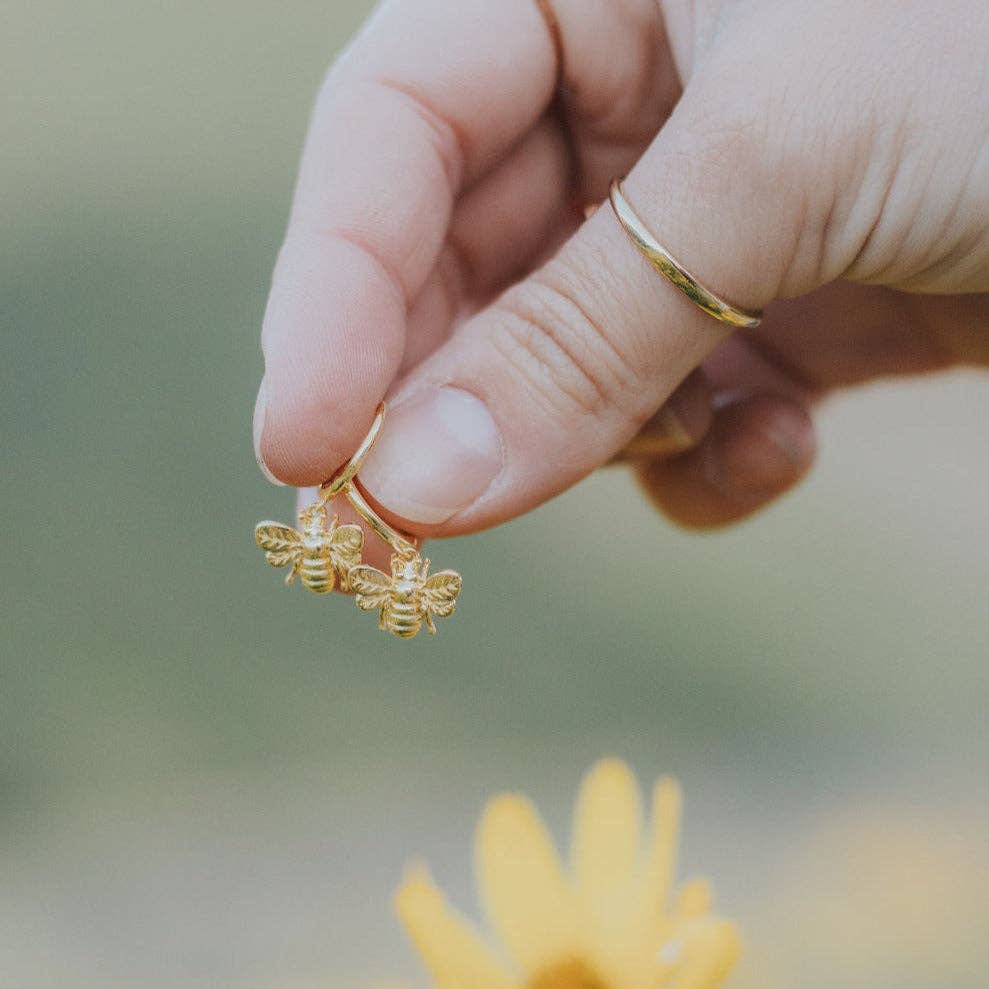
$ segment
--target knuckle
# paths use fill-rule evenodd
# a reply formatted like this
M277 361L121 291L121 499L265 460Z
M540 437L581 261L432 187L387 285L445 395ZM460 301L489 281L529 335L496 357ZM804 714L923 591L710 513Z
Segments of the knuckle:
M510 362L515 370L525 376L536 395L557 413L597 418L626 410L640 390L633 365L617 348L593 301L596 293L583 291L579 276L545 269L502 297L494 306L501 317L502 331L495 340L502 357Z
M470 157L468 141L462 127L432 100L413 86L385 76L378 76L375 81L380 88L401 102L420 123L424 134L429 135L435 154L440 162L452 188L459 187L467 162Z
M774 137L761 101L715 98L715 94L694 91L691 101L688 132L683 135L683 161L687 164L694 191L706 191L706 197L726 198L735 194L741 185L758 188L770 185L767 179L770 171L771 143Z
M699 213L715 216L725 237L745 247L750 284L745 287L754 295L769 299L781 294L799 294L816 286L820 259L821 232L827 225L833 203L831 187L822 173L823 154L802 107L807 104L802 87L767 86L754 93L751 83L737 78L733 68L714 74L715 83L693 90L677 135L675 162L677 186L691 199Z
M680 85L666 55L666 30L661 6L653 0L613 0L609 29L613 34L615 44L626 56L618 60L609 56L609 46L587 46L588 38L574 39L576 44L566 64L580 65L581 71L571 73L566 80L566 95L568 106L587 133L597 140L645 144L654 137L669 111Z

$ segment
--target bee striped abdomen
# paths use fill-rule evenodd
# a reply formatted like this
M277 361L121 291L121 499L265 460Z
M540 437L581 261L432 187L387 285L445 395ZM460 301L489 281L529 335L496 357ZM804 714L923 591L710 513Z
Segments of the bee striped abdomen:
M325 552L314 553L309 550L303 558L299 573L303 586L313 593L327 593L333 590L335 582L335 576L329 554Z
M397 636L405 638L416 636L421 627L423 615L418 602L411 600L392 600L387 607L386 624L389 630Z

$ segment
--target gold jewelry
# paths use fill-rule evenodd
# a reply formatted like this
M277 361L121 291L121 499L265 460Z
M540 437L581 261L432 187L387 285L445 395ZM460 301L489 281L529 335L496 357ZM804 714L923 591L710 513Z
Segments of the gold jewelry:
M321 485L318 492L318 502L324 506L331 500L343 491L352 480L356 477L379 434L384 422L386 411L385 403L381 402L378 406L371 426L366 436L351 459L328 480Z
M313 593L330 593L338 584L343 591L350 591L349 571L360 562L364 543L364 531L357 525L338 525L338 515L327 516L326 505L344 489L356 475L373 446L384 421L385 407L383 402L377 408L370 430L351 459L328 481L321 485L316 501L298 513L298 530L278 522L266 521L255 526L255 539L270 564L276 567L291 566L285 583L290 585L299 574L302 585Z
M340 590L355 592L355 601L361 610L379 610L379 628L402 638L413 638L424 625L431 634L437 633L433 618L453 615L462 586L462 575L449 569L429 576L430 561L421 557L414 537L401 534L375 513L358 486L358 474L386 419L384 402L378 408L369 431L351 459L320 487L315 502L299 512L299 531L277 522L258 523L254 536L271 566L292 566L286 582L290 585L299 573L304 587L315 593L329 593L339 582ZM365 544L364 530L358 525L339 525L336 514L327 521L327 504L342 493L373 532L392 548L391 576L361 562L361 553Z
M354 566L349 573L349 580L355 592L355 600L359 608L366 611L378 610L378 627L402 638L413 638L424 625L431 634L437 634L433 617L450 617L454 612L463 581L460 574L449 569L429 575L430 561L421 557L412 539L399 533L378 516L367 502L354 481L345 489L348 500L377 535L394 549L390 564L391 575L367 565Z
M397 554L404 556L411 556L418 552L415 538L404 536L388 524L374 512L355 483L348 483L344 493L348 500L361 517L378 537L392 547Z
M759 312L750 313L738 308L704 287L693 274L653 237L626 199L619 180L614 180L610 186L609 200L614 213L635 245L653 266L680 290L695 305L716 319L738 328L754 328L760 324L763 314Z
M255 539L270 564L276 567L291 567L285 583L290 585L297 575L301 575L301 583L306 589L318 594L329 593L339 584L342 590L349 590L349 571L360 562L364 542L364 531L357 525L338 525L338 515L328 518L325 506L317 501L298 513L298 530L278 522L264 521L255 526Z

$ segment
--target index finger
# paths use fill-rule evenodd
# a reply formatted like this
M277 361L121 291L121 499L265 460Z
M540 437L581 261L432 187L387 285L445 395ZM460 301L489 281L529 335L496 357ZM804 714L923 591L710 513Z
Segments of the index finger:
M557 68L552 35L535 0L392 0L380 9L329 74L318 99L306 145L287 234L277 262L262 333L266 370L255 414L255 435L259 458L280 480L300 486L318 483L349 456L401 366L407 311L437 261L459 190L485 172L536 123L553 98Z

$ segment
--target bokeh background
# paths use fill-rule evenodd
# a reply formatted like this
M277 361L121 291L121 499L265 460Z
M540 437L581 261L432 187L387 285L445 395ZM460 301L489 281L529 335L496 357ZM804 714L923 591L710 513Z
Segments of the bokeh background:
M425 856L459 903L472 910L471 831L485 797L506 788L530 792L562 841L578 776L599 754L624 754L647 780L665 770L680 775L688 795L685 866L715 878L722 908L745 926L751 950L736 986L983 987L989 965L989 783L989 381L971 374L873 388L836 403L822 414L823 457L811 482L768 515L730 533L688 537L654 518L622 473L604 473L524 521L442 548L469 581L460 611L435 640L392 641L352 607L284 590L251 541L257 518L292 516L291 496L260 479L250 451L250 411L260 371L258 328L312 96L328 61L366 13L365 2L18 0L5 6L0 41L0 279L3 538L0 542L0 983L27 989L359 986L417 970L390 912L389 897L407 859Z

